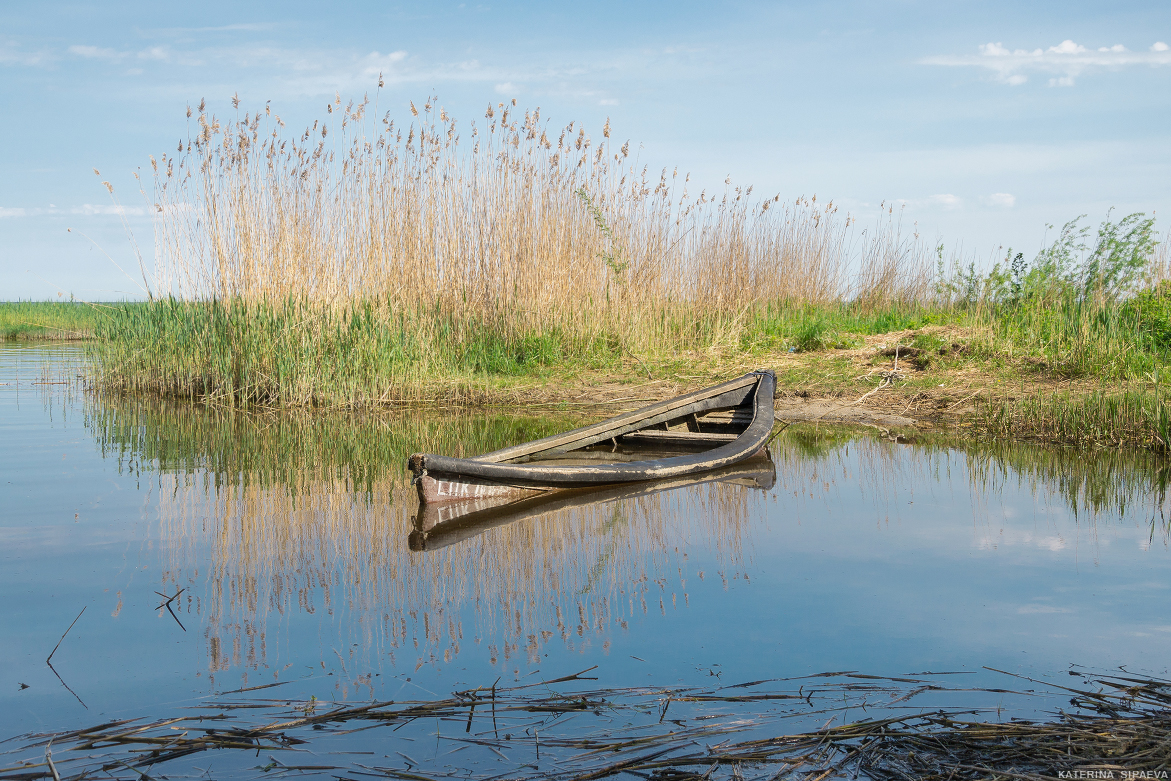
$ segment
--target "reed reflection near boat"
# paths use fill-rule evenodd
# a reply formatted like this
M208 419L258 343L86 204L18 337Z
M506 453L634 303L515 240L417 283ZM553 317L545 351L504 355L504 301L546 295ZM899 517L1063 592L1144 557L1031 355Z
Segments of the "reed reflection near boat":
M430 504L491 498L521 499L551 490L584 488L688 477L738 463L762 452L773 429L774 373L765 369L722 384L638 409L592 425L467 459L420 453L411 456L407 462L421 503ZM621 447L636 444L650 444L683 449L678 455L634 461Z

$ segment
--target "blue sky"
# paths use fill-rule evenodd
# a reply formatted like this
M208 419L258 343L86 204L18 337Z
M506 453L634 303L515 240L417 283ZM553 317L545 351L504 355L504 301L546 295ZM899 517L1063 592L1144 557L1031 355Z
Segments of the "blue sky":
M717 190L727 176L759 193L832 199L866 223L883 201L904 204L904 221L983 262L1005 245L1033 253L1044 239L1045 227L1086 212L1097 223L1111 206L1123 212L1171 214L1171 3L985 2L503 3L482 3L0 3L0 299L56 297L58 291L92 301L138 296L140 290L114 266L136 266L126 233L101 180L113 182L136 237L149 257L152 228L131 172L149 169L147 155L169 152L186 132L185 107L206 98L211 111L231 115L231 95L239 93L242 111L255 111L269 101L293 128L313 120L336 93L360 99L385 74L379 104L403 121L409 100L438 94L440 104L463 121L482 116L486 103L515 97L522 108L540 107L553 128L577 119L596 131L609 116L617 139L630 139L650 167L675 166Z

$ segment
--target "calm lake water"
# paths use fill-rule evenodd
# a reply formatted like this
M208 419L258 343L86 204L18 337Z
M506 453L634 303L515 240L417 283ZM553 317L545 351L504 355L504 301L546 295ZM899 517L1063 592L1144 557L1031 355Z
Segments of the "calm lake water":
M415 524L417 505L404 464L412 450L471 455L582 423L581 419L489 414L356 416L246 413L86 394L75 381L84 355L77 348L11 344L0 347L0 739L34 730L71 728L116 718L163 715L219 692L279 682L281 698L348 701L443 696L456 689L558 676L595 666L600 685L723 683L851 670L880 675L966 671L971 686L1004 686L1006 678L987 667L1052 681L1075 665L1164 674L1171 655L1171 561L1165 512L1167 464L1135 456L934 441L900 445L873 432L794 426L772 445L772 461L727 479L540 512L510 523L423 538ZM45 659L83 607L83 612L46 666ZM172 616L159 603L182 588Z

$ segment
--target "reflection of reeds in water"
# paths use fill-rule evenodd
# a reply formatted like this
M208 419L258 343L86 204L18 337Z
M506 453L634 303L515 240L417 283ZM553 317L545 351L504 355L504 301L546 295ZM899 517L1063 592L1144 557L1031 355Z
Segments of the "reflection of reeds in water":
M212 670L277 664L281 656L272 632L302 613L347 614L338 624L353 635L331 641L340 649L358 644L363 653L388 653L393 665L450 660L471 643L483 644L493 664L540 656L542 646L556 639L572 650L584 650L637 613L682 608L686 604L685 545L720 550L722 560L736 561L752 499L742 486L713 484L604 504L559 510L491 530L436 552L411 552L407 542L417 501L404 465L408 453L420 448L451 453L481 452L539 436L573 423L512 417L435 419L284 416L247 416L237 412L153 403L97 408L91 418L103 448L134 463L158 463L160 533L168 547L166 579L193 591L188 607L204 615Z
M954 468L966 479L978 507L1012 488L1025 488L1041 506L1063 506L1079 521L1086 521L1091 532L1096 532L1097 523L1130 518L1151 524L1152 539L1157 531L1168 538L1168 496L1169 466L1166 460L1148 453L1107 450L1090 451L993 440L978 440L947 434L915 436L915 453L883 436L844 428L793 425L778 442L775 453L779 492L810 498L842 477L873 497L879 506L889 503L895 490L946 480Z

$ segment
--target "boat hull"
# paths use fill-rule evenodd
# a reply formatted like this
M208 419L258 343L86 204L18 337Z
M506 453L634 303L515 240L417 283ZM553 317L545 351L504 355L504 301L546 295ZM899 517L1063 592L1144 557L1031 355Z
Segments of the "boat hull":
M430 454L413 454L408 461L421 502L438 503L490 497L523 497L534 492L680 478L732 465L760 453L772 431L775 377L771 371L760 371L714 387L662 402L583 428L469 459ZM531 463L535 460L571 453L609 441L616 446L622 437L649 429L669 433L671 424L694 420L699 427L700 415L723 410L739 411L744 427L732 441L714 441L699 430L694 443L706 447L698 452L642 461L606 462L563 465L555 462ZM672 439L687 440L687 430L676 431Z
M551 513L596 505L636 499L668 491L717 483L743 486L748 489L771 490L776 481L775 467L766 449L761 453L735 465L679 479L537 493L519 500L476 498L457 503L422 503L412 521L413 528L408 537L408 547L414 551L434 550L466 540L491 529Z
M433 504L482 499L520 499L539 493L546 489L514 486L485 481L478 481L462 476L438 477L428 474L418 476L414 481L420 500L426 504Z

